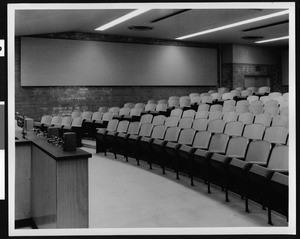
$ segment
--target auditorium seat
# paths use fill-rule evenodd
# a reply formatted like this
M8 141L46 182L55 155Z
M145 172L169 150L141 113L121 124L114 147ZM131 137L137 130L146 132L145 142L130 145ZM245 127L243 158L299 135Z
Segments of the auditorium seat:
M217 111L222 111L223 106L220 104L215 104L210 106L210 110L208 111L212 112Z
M209 114L209 112L207 111L198 111L196 114L195 119L199 119L202 118L207 119Z
M198 96L191 98L191 107L195 110L197 110L198 105L200 105L202 100L203 99L199 96Z
M179 107L183 109L184 110L189 109L191 106L191 100L189 96L182 96L181 98L180 96L179 103Z
M245 104L246 105L238 105L235 107L235 111L239 114L241 114L245 113L249 111L249 106Z
M56 126L60 126L61 125L62 117L57 115L58 116L53 116L50 123L49 124L45 123L44 122L43 128L44 132L47 132L47 129L50 127Z
M227 112L223 114L223 118L222 118L225 122L236 121L238 117L238 113L234 111L229 111L231 112Z
M145 108L142 112L142 114L146 114L150 112L151 111L155 111L157 105L154 103L147 103L145 106Z
M264 106L267 102L272 100L273 99L269 96L262 96L258 99L261 100L263 103Z
M242 105L244 105L249 106L250 104L248 100L239 100L241 101L237 101L236 106L236 107Z
M109 111L109 108L105 106L101 106L103 107L99 107L98 111L103 113L103 114Z
M278 107L279 105L278 101L276 100L272 100L268 101L264 103L264 107L265 109L269 107Z
M168 102L168 109L171 110L175 108L175 107L179 107L180 106L179 103L179 99L169 99Z
M202 99L201 102L205 104L207 103L211 104L213 100L213 98L210 94L210 96L204 96L200 98Z
M266 126L262 125L264 124L252 123L254 124L249 124L245 125L244 129L243 136L251 140L262 140L265 130Z
M83 120L90 120L91 118L93 113L90 111L84 111L81 116Z
M91 119L85 119L82 124L82 129L83 137L87 134L88 137L92 137L93 138L96 131L96 128L94 126L94 122L98 121L99 122L101 121L103 114L102 112L97 111L92 114Z
M210 89L212 90L210 90L206 93L202 93L201 96L206 96L208 95L206 94L212 95L210 94L217 93L219 92L216 90ZM203 94L204 95L202 95L202 94Z
M166 115L167 113L167 106L168 108L167 104L163 103L158 103L156 106L156 107L154 111L150 111L149 113L155 116L161 114L162 114Z
M71 118L73 119L77 117L80 117L82 113L80 112L82 111L76 110L71 113Z
M276 115L278 116L274 116L272 120L272 126L283 126L287 128L288 128L289 124L289 119L288 115Z
M164 99L159 99L161 100L158 100L157 104L168 104L168 100Z
M270 155L269 162L268 160L267 166L256 164L251 165L249 169L246 174L245 181L245 209L248 213L249 211L248 198L253 199L260 202L263 207L269 205L269 200L273 200L270 198L268 201L268 196L269 186L270 180L275 172L278 172L288 174L288 150L289 152L288 146L284 145L279 145L274 147ZM268 221L270 224L270 216Z
M143 109L141 108L132 108L130 111L129 115L124 115L123 118L124 120L135 121L139 121L141 117L141 114Z
M187 110L183 111L182 118L189 117L193 118L194 120L196 113L196 111L192 109Z
M175 116L170 116L165 119L165 123L164 123L166 127L173 127L178 125L180 118L181 117Z
M156 101L157 100L151 99L150 98L147 102L147 104L149 104L154 103L155 105Z
M241 90L234 89L236 90L231 90L230 93L231 93L233 98L239 96L241 96Z
M220 93L213 93L211 94L212 100L213 101L220 101L222 98L222 94Z
M165 121L167 117L163 115L156 115L158 116L154 116L152 122L153 125L156 125L165 124Z
M73 120L71 116L66 116L62 117L62 119L60 125L56 125L52 127L64 128L66 126L70 126L72 122L72 120Z
M124 107L120 109L118 114L113 116L113 119L116 119L121 120L125 117L123 116L129 116L132 108L126 107Z
M258 88L256 87L248 87L247 90L251 90L252 94L252 95L258 91Z
M225 123L227 123L222 119L215 119L210 121L209 122L207 127L207 131L211 132L212 133L223 133L225 127Z
M176 116L180 118L181 118L182 114L183 114L183 110L180 108L176 108L172 110L171 109L170 116Z
M110 109L109 107L109 112L112 112L114 116L115 115L118 115L120 110L120 108L118 107L111 107Z
M139 123L142 124L151 123L153 119L153 115L151 114L145 114L141 116Z
M271 97L272 100L275 100L283 95L282 94L281 92L271 92L271 94L270 92L268 96Z
M202 111L209 111L210 107L210 105L205 103L201 104L198 106L197 112Z
M208 120L210 121L213 120L218 119L222 119L223 115L222 111L211 111L213 112L209 112Z
M42 117L40 122L34 122L33 125L35 129L38 129L42 131L45 131L44 125L49 125L51 122L52 118L53 117L49 115L46 115L42 116Z
M93 128L96 132L97 130L95 129L100 128L106 128L108 124L109 121L113 119L114 113L115 112L110 111L108 112L107 112L102 115L102 119L101 120L97 119L94 120L93 124Z
M227 105L223 105L222 112L224 115L226 113L235 111L235 107L236 108L234 105L230 104L225 104Z
M62 135L66 132L72 132L76 133L76 143L77 147L81 147L82 145L82 125L83 119L80 115L79 117L74 117L71 123L71 125L66 125L61 129L62 131Z
M135 108L141 108L143 111L145 108L145 104L143 103L136 103L134 107Z
M259 97L255 95L251 95L247 97L247 99L249 103L250 105L252 101L259 100Z
M250 105L249 108L249 112L251 112L255 115L262 114L264 110L263 106L261 105Z
M221 94L222 94L226 93L230 91L229 88L225 87L221 87L219 88L218 88L217 92Z
M199 97L201 95L198 93L190 93L189 95L190 99L194 98L195 97Z
M265 107L264 113L268 113L273 117L278 115L280 111L280 108L276 106L270 106L266 108Z
M130 102L126 103L125 103L123 107L123 108L127 108L131 109L134 108L135 104Z
M252 124L254 120L254 114L250 112L246 112L244 113L240 113L238 119L238 121L240 121L244 123L246 125L248 124Z
M257 123L262 124L267 127L268 126L272 125L271 124L272 118L271 114L267 113L262 113L255 116L254 124L255 123Z
M272 127L267 127L265 130L265 132L263 140L267 141L274 144L286 144L288 136L288 130L286 127L282 126L270 126Z
M181 118L179 121L178 127L182 129L186 129L191 128L194 120L192 117L183 117L185 118Z
M224 101L226 100L230 100L233 99L234 96L233 93L229 92L227 92L223 94L221 99Z
M269 94L271 89L269 89L271 88L267 86L263 86L258 88L258 93L260 94L264 94L268 93Z
M247 89L246 90L242 90L241 93L241 97L247 97L251 95L252 95L252 91Z
M199 119L195 119L192 126L193 129L198 131L202 131L207 129L208 123L208 119L204 118L197 118Z
M263 106L264 102L262 100L258 99L259 100L254 100L250 102L249 100L250 106L257 106L255 105Z
M231 100L227 100L223 102L223 107L227 105L230 105L235 106L237 102L233 99L229 99Z

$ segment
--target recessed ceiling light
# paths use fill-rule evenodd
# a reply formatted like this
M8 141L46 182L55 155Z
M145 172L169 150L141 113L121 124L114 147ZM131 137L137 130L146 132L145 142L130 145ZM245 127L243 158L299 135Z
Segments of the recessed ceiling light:
M246 20L219 27L203 31L192 34L187 35L176 38L174 39L179 40L181 40L198 36L218 31L223 30L230 28L236 27L242 25L251 23L255 22L260 21L271 18L284 15L289 13L289 10L284 10L286 11L282 11L271 14Z
M276 41L282 40L289 39L289 36L285 36L283 37L275 38L266 40L258 41L254 42L259 44L261 43L264 43Z
M132 26L128 27L128 29L136 31L148 31L153 29L153 27L145 26Z
M95 30L99 31L103 31L114 26L130 19L146 12L150 10L151 9L146 9L142 8L144 9L138 9L127 14L106 24L95 29Z
M245 36L240 38L243 38L241 39L248 40L259 40L265 38L262 36Z

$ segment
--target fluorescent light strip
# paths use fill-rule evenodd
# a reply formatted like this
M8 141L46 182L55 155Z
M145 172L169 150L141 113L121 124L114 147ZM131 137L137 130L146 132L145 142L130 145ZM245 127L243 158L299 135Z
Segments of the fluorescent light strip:
M255 22L260 21L271 18L287 14L289 13L289 10L284 10L286 11L283 11L255 18L246 20L239 22L223 26L207 30L184 36L176 38L174 39L178 40L181 40L189 38L210 33L231 28L238 26Z
M102 31L103 31L114 26L130 19L146 12L150 10L151 9L138 9L123 16L102 26L95 29L95 30Z
M261 43L264 43L276 41L282 40L289 39L289 36L284 36L286 37L282 37L265 40L259 41L254 42L259 44Z

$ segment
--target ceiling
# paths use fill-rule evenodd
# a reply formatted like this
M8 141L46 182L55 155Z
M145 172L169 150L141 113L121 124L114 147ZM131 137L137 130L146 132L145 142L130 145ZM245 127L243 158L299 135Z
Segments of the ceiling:
M51 10L47 9L39 10L27 10L15 10L15 36L26 36L40 34L67 32L81 32L134 37L153 38L171 40L181 36L249 19L285 10L287 9L153 9L141 15L135 17L111 28L104 31L95 31L94 29L126 14L135 9L86 9L64 10ZM247 24L220 31L183 40L186 41L206 43L251 44L255 44L255 40L245 40L241 37L250 36L261 36L265 39L288 36L289 32L288 14L282 16ZM131 26L146 26L154 28L149 31L134 31L127 28ZM268 46L288 46L288 40L277 41L277 42L262 44ZM262 28L250 30L256 28L260 27Z

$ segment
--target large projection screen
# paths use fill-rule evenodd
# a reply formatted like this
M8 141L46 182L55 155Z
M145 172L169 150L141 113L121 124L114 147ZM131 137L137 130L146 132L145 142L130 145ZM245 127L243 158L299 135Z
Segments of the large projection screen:
M21 86L130 86L163 85L168 86L193 85L197 86L202 85L217 85L217 48L206 48L173 46L106 42L39 38L21 37Z

